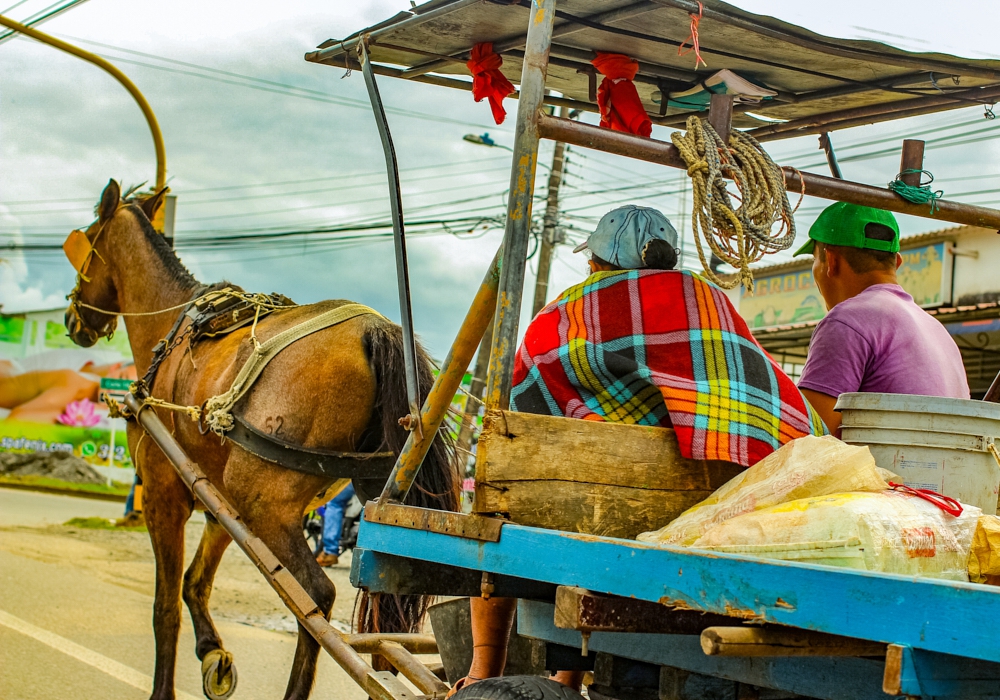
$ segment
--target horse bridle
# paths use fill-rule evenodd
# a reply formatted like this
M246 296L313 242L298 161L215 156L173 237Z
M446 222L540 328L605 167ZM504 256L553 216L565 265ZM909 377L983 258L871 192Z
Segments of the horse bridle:
M117 326L118 314L94 308L94 310L109 316L109 320L98 330L89 326L81 315L80 307L83 303L79 299L83 283L91 280L86 274L94 255L105 261L96 248L97 242L106 227L126 203L120 201L114 213L105 221L100 224L92 242L88 237L85 230L77 229L70 233L63 245L64 254L77 272L76 284L67 297L70 302L67 312L67 329L71 335L83 334L93 343L102 338L112 339Z

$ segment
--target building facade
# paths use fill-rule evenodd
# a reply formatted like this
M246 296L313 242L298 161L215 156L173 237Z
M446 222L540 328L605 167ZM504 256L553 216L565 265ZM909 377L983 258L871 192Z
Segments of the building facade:
M897 273L901 286L913 296L914 300L945 326L962 352L973 398L981 398L1000 370L1000 236L995 230L963 226L908 237L901 240L902 265ZM807 256L785 263L757 268L755 272L755 293L751 295L741 288L737 306L755 336L793 378L797 379L808 353L808 347L813 331L826 312L824 302L811 276L812 257Z

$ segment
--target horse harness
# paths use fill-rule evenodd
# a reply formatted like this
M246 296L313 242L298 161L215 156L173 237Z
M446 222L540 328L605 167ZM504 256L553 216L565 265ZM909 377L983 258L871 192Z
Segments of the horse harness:
M207 433L202 420L211 403L215 403L210 429L261 459L298 472L326 477L353 479L359 493L381 488L394 466L396 455L391 452L365 453L312 449L290 443L250 425L236 410L237 405L270 360L288 345L310 333L364 314L380 315L372 309L358 304L347 304L307 320L262 344L250 333L256 347L228 392L205 401L198 416L199 431ZM197 408L177 406L153 399L151 392L159 368L175 348L189 338L188 353L198 340L222 336L259 320L277 310L296 306L292 300L280 294L248 294L238 287L224 283L199 286L190 301L180 307L180 312L167 335L154 347L150 366L142 378L133 384L132 392L147 405L154 404L174 409L188 410ZM93 256L101 257L95 245L114 214L99 225L92 241L82 229L71 232L63 245L64 252L77 273L77 283L70 295L69 315L74 325L99 338L113 336L119 314L83 304L79 299L83 283L91 280L86 274ZM99 332L84 323L79 306L89 307L112 318ZM122 415L120 406L109 400L112 409ZM260 351L269 345L271 352L264 357ZM121 200L115 213L130 202ZM186 318L191 322L181 330Z
M262 431L249 423L238 410L241 400L269 361L288 345L310 333L361 315L377 312L357 304L347 304L290 328L257 347L245 364L228 392L209 399L201 407L198 423L201 434L212 431L235 443L251 454L287 469L324 477L348 478L365 483L369 489L380 488L392 470L397 456L391 452L368 453L335 451L303 447ZM148 399L159 368L175 348L188 339L187 352L192 352L194 344L202 339L220 337L257 321L275 311L296 306L293 301L280 294L250 295L234 285L220 284L199 287L190 302L182 309L168 334L153 349L153 356L149 369L135 385L134 392L141 399ZM271 343L270 352L261 353Z

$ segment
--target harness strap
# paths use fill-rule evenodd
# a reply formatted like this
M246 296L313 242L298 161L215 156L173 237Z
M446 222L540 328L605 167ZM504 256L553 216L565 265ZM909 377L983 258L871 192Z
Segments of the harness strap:
M220 435L224 435L235 426L231 410L250 388L270 361L289 345L315 332L344 322L359 316L369 314L384 318L376 311L364 305L352 303L337 307L305 321L274 336L256 347L244 364L229 390L222 394L209 398L204 405L205 422L210 430Z
M226 438L239 445L249 453L287 469L318 476L357 479L374 479L384 481L388 478L397 457L393 452L364 453L336 451L304 447L265 433L250 424L237 413L230 415L234 422L233 428L226 434Z
M159 368L173 349L174 341L190 307L208 290L214 285L202 285L198 287L190 301L183 305L173 325L167 335L159 341L152 351L152 358L151 363L147 371L141 379L142 384L151 392Z

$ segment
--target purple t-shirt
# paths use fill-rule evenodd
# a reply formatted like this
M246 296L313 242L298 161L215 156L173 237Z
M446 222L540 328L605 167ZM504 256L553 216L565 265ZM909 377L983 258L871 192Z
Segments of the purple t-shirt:
M858 295L836 305L818 325L811 339L808 356L798 386L835 397L848 392L874 392L970 399L970 392L960 351L946 329L935 319L914 303L912 297L897 284L878 284L868 288Z

